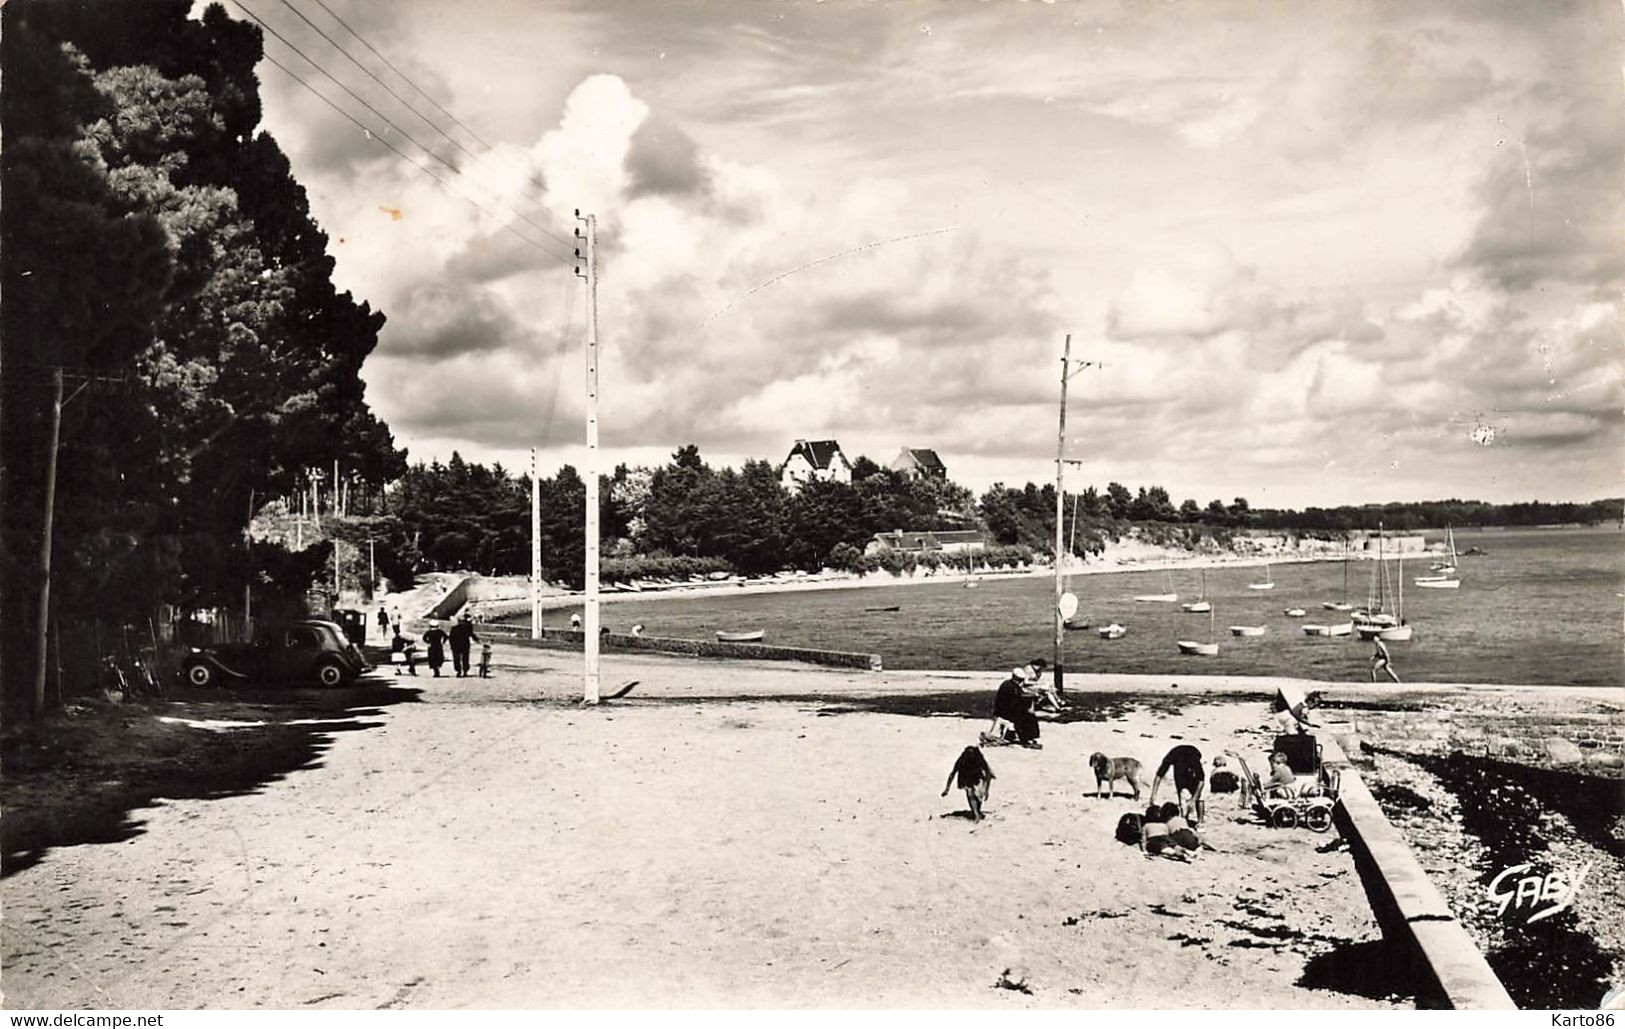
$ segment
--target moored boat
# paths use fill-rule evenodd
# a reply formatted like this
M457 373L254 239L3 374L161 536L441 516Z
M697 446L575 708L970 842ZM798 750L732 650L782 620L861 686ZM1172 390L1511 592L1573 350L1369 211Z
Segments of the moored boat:
M1207 613L1213 610L1211 603L1206 601L1198 601L1196 602L1181 604L1181 609L1187 613Z
M761 641L764 637L764 630L753 630L751 631L739 631L735 632L719 631L715 633L718 642L729 642L740 643Z
M1265 635L1266 631L1266 626L1260 625L1253 626L1241 625L1233 625L1229 627L1231 635L1239 637L1260 637Z
M1301 627L1303 632L1306 636L1323 637L1330 636L1329 627L1325 625L1305 623Z
M1273 589L1275 585L1272 576L1268 562L1266 562L1264 568L1265 572L1264 579L1259 582L1249 583L1247 587L1248 589L1261 591Z
M1101 638L1111 640L1119 639L1126 635L1127 627L1115 622L1111 624L1100 628L1098 631Z
M1217 643L1206 643L1182 640L1177 642L1178 651L1183 654L1197 656L1217 656L1219 648Z
M1307 612L1304 608L1292 607L1284 610L1284 614L1288 617L1295 618L1305 617Z

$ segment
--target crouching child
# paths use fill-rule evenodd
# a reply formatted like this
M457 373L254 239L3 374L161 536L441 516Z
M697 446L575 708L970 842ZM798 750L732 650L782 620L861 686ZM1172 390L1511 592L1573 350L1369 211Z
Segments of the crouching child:
M941 795L945 798L957 778L957 785L964 790L973 821L980 821L982 817L982 805L988 796L994 775L979 747L973 745L965 747L954 764Z

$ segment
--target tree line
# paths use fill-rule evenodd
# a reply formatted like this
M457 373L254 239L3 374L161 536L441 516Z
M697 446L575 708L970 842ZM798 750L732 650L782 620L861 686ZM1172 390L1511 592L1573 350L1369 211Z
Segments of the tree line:
M50 606L52 619L140 619L162 602L195 609L239 600L260 574L248 556L245 527L267 497L292 491L298 468L342 466L376 487L406 472L404 454L367 404L359 369L376 344L384 315L334 287L327 243L277 141L256 129L262 113L254 68L263 54L260 29L231 20L218 4L191 19L189 0L86 4L15 0L0 9L0 58L7 72L1 103L0 287L3 291L0 468L6 487L0 514L7 617L0 619L0 656L12 685L32 666L46 492L54 486ZM274 554L255 553L263 567L279 564ZM58 372L64 403L55 415Z
M813 480L792 493L783 486L775 465L751 459L738 468L710 466L694 445L685 445L660 466L620 467L600 478L601 569L606 582L724 572L763 575L792 569L902 572L945 564L943 557L864 553L876 534L895 531L978 530L991 548L978 559L982 564L1015 565L1055 550L1055 485L992 486L979 497L947 479L904 476L859 456L851 484ZM380 558L380 572L404 579L419 571L471 569L490 574L529 574L529 477L466 461L454 453L449 462L413 465L387 492L381 518L368 522L389 553ZM1242 530L1345 531L1386 527L1397 530L1476 524L1459 501L1337 509L1336 519L1313 507L1304 512L1253 509L1245 498L1174 504L1162 486L1128 487L1116 482L1066 495L1062 508L1063 550L1079 555L1097 554L1132 530L1147 542L1188 549L1226 547ZM539 483L543 577L580 589L584 556L585 487L577 470L567 465ZM1603 501L1590 505L1470 505L1482 517L1511 516L1500 524L1619 519L1619 501Z

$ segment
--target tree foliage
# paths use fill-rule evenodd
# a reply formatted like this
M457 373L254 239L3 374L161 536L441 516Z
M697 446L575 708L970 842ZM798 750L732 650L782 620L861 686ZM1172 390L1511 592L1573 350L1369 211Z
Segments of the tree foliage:
M404 458L366 404L359 369L376 344L383 316L333 287L326 242L273 139L253 132L261 114L253 68L263 53L259 29L233 21L215 4L194 21L187 0L146 0L139 4L81 4L15 0L0 11L0 46L8 81L0 100L0 177L6 200L0 216L0 328L6 346L0 388L4 417L0 470L5 478L5 561L10 611L35 607L32 576L22 573L41 536L51 405L50 370L69 370L56 484L53 603L63 615L137 616L161 601L194 608L236 600L253 577L243 533L256 505L290 487L300 468L339 461L378 486L404 469ZM21 640L9 627L4 641L8 662Z

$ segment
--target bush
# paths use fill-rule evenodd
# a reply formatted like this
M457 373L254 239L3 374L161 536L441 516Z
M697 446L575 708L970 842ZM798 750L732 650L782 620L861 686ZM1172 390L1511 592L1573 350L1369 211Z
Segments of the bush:
M866 570L864 553L851 543L841 542L831 548L825 563L832 570L862 575Z

